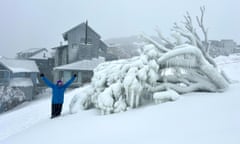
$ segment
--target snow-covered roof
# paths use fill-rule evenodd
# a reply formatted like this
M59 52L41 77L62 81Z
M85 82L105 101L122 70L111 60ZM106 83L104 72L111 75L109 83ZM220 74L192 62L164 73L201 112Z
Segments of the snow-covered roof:
M68 48L68 45L63 45L59 46L56 47L50 49L54 50L59 49Z
M84 22L72 28L64 33L63 32L63 36L64 40L67 40L67 33L68 33L73 30L77 28L82 26L86 27L86 23ZM96 34L97 36L97 37L101 38L101 36L88 25L87 24L88 30L89 30Z
M4 58L0 58L0 64L4 65L7 68L14 73L25 72L39 72L39 70L35 62L30 60L24 60L12 59Z
M47 51L47 49L45 48L28 48L30 49L26 49L19 52L17 53L33 53L44 50Z
M90 70L88 71L92 70L98 66L99 64L104 62L106 60L102 57L98 58L99 59L95 58L91 60L84 60L75 62L70 64L64 65L57 67L54 68L54 70Z
M20 87L18 86L24 87L33 86L33 83L31 79L29 78L14 78L10 80L9 86L14 87Z
M52 57L52 56L49 52L43 51L42 51L28 58L31 59L47 59Z
M20 57L22 57L32 59L47 59L53 57L51 54L51 51L45 48L32 48L28 49L21 51L16 54Z

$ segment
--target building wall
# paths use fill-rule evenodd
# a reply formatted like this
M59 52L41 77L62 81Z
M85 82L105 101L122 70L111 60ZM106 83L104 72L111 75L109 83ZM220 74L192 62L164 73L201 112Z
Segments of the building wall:
M234 53L240 53L240 46L236 46L238 47L234 49Z
M79 50L77 52L77 60L81 60L88 59L96 58L98 57L98 53L99 51L97 46L92 44L84 45L86 44L79 44Z
M100 56L104 56L105 58L106 54L107 46L101 41L100 36L89 27L88 26L87 35L87 44L85 44L86 30L86 25L83 23L67 32L63 35L64 39L68 41L68 45L67 48L57 48L55 56L55 66L58 66L67 64L82 60L97 58ZM78 73L78 79L76 83L81 84L85 82L89 82L91 80L93 73L93 71L71 71L71 73ZM54 71L54 81L56 81L60 79L65 81L69 76L69 71L65 70L61 71L58 70ZM102 49L102 53L100 54L101 50L99 49Z
M25 100L29 101L32 100L35 93L35 89L34 89L37 83L37 73L28 73L24 72L20 73L14 73L14 74L4 67L5 66L0 65L0 86L9 86L10 80L12 80L14 78L29 78L31 79L33 84L35 85L33 86L23 86L23 87L19 85L20 86L13 86L14 88L18 88L25 94L26 98Z
M224 48L225 47L236 47L237 46L236 42L235 42L232 40L221 40L221 42Z
M44 73L47 78L52 81L53 79L53 71L54 63L54 59L50 58L46 60L44 59L33 59L36 63L39 69L40 73ZM45 84L41 81L40 80L40 85L44 85ZM40 79L40 78L38 75L38 79Z
M220 55L228 56L229 55L232 53L234 53L234 52L237 47L236 41L235 43L233 40L223 40L219 41L213 40L215 41L210 41L211 43L209 53L211 56L216 57Z
M86 27L83 23L82 25L80 25L74 29L69 31L67 34L68 46L68 52L69 58L68 56L69 63L74 62L79 60L95 58L98 57L99 48L100 44L100 37L94 32L88 28L87 37L88 35L88 45L85 45L85 35ZM82 56L79 56L80 55Z
M93 75L93 71L86 71L78 70L80 71L74 70L56 70L55 73L55 81L60 80L61 80L65 83L75 74L77 74L77 77L71 86L72 87L78 87L85 83L86 83L90 82Z
M82 73L78 71L64 70L56 70L55 73L54 81L56 82L57 80L61 80L65 83L69 80L70 80L73 75L75 74L79 75L77 77L71 86L72 87L80 87L78 86L82 85L81 74Z
M66 64L68 64L68 51L67 47L69 46L61 46L57 48L56 49L54 60L54 65L55 67L58 66Z

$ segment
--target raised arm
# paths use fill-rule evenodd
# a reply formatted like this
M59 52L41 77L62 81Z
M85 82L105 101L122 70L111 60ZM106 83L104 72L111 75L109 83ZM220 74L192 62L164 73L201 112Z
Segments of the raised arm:
M74 74L74 76L62 86L66 88L68 87L72 84L76 77L76 74Z
M45 74L41 74L40 76L43 81L44 81L46 85L52 88L55 86L54 84L47 79L44 75Z

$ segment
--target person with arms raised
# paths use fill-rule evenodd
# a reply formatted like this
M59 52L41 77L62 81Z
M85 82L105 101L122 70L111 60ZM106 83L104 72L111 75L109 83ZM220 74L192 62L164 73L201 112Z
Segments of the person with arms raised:
M63 81L59 80L58 80L56 84L53 83L46 78L42 72L40 75L41 78L45 83L48 87L52 88L52 101L51 114L51 118L53 118L57 117L61 115L62 107L64 100L64 93L67 88L71 85L77 76L75 73L72 78L64 84Z

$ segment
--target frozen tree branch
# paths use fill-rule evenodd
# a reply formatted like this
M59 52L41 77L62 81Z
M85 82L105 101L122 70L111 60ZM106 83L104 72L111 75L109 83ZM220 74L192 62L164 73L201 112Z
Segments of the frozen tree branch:
M165 46L163 46L159 44L157 43L159 42L157 42L150 37L144 34L141 35L141 36L144 40L145 41L151 44L152 44L160 50L164 52L170 51L168 50L170 49L163 47Z
M200 7L201 14L201 18L200 19L197 15L196 17L198 24L202 31L204 36L204 43L207 45L206 48L205 52L208 53L209 49L208 34L207 35L208 31L206 28L205 28L203 23L205 11L205 7L203 6L204 7Z
M157 33L160 39L161 40L165 42L166 43L162 43L166 45L167 45L171 48L175 47L176 45L162 35L158 28L155 29L155 30Z
M169 88L174 90L180 94L181 94L197 91L215 92L217 91L217 89L213 87L215 86L210 83L206 81L206 83L201 82L203 83L198 82L200 83L195 83L188 86L181 86L177 84L169 83L163 83L163 84L156 87L152 89L153 92L157 92L166 90L166 88Z

